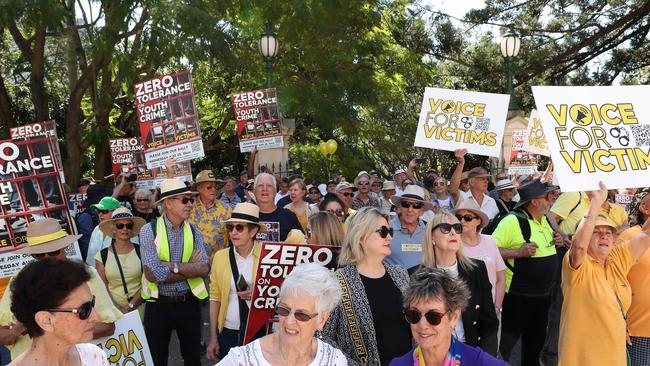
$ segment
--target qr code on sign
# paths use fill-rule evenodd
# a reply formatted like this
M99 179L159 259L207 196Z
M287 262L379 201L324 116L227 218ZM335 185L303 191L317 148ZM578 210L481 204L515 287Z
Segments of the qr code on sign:
M633 125L629 127L631 127L631 131L634 137L637 146L650 146L650 125Z
M190 144L191 152L193 153L201 151L201 146L202 142L200 141L195 141L197 142L193 142Z
M477 117L476 120L475 126L475 130L486 131L490 130L489 129L490 123L490 119L488 118L483 118Z

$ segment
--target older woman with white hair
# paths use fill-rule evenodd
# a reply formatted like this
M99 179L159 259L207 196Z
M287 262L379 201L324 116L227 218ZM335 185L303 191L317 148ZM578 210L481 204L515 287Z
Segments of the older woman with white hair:
M403 294L408 286L408 274L403 267L385 263L384 259L391 254L392 229L388 222L388 218L376 207L363 207L352 217L346 234L338 262L343 268L336 272L338 280L343 292L342 301L333 311L323 331L323 336L327 341L340 348L346 354L349 363L367 365L386 365L392 359L407 352L411 347L411 336L408 325L404 322L401 316Z
M148 223L155 218L160 216L160 213L157 208L153 206L152 195L151 191L144 189L140 188L135 192L134 197L134 207L132 211L134 216L139 217L143 219Z
M279 318L279 328L276 332L256 340L244 346L233 348L217 365L222 366L263 365L293 365L332 366L347 365L347 360L341 351L315 337L316 332L321 331L332 310L339 302L341 298L341 290L333 274L324 267L318 264L310 263L298 266L286 277L282 285L276 307L276 312Z

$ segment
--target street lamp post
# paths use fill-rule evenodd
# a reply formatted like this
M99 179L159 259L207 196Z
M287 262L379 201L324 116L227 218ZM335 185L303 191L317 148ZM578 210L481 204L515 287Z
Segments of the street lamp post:
M271 23L267 21L265 25L265 32L262 34L258 44L259 51L266 63L267 73L267 87L270 88L272 87L272 73L273 61L278 51L278 42L276 36L272 31Z
M514 31L515 30L511 26L503 38L500 46L502 55L505 59L507 67L507 91L510 95L509 111L518 109L518 105L516 95L513 86L513 75L514 59L518 55L520 48L520 39Z

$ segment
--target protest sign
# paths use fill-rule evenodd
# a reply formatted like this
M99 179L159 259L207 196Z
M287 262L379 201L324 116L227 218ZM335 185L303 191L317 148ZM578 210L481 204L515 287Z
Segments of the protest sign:
M83 193L74 193L72 194L68 194L69 209L71 217L76 218L76 215L83 211L83 202L87 199L87 194Z
M163 179L167 178L167 174L165 166L148 169L145 162L144 149L138 138L131 137L129 138L121 138L109 140L113 175L116 176L125 170L127 175L135 179L135 184L137 188L151 189L159 186ZM190 160L189 161L177 162L174 171L174 177L186 181L192 181Z
M615 203L621 205L629 215L630 212L630 206L633 200L634 196L635 195L629 194L625 194L617 193L615 196Z
M255 90L233 94L233 105L236 121L236 130L239 141L241 152L247 152L256 148L260 150L272 148L283 147L283 139L281 133L281 124L280 115L278 109L276 89Z
M57 219L68 233L75 234L76 230L68 207L67 196L63 187L63 173L56 131L55 121L44 122L11 128L10 133L11 139L0 141L0 253L13 250L26 244L25 234L28 222L48 217Z
M547 138L546 137L537 110L532 110L529 119L525 135L525 138L522 149L529 152L550 157L550 152L548 148Z
M499 157L503 134L508 109L509 95L494 94L433 88L426 88L424 94L414 146L452 151L466 147L468 153Z
M647 97L650 93L650 86L567 87L556 87L536 86L532 88L544 131L548 140L555 171L563 192L597 190L599 181L603 181L608 189L645 187L650 176L650 105L647 101Z
M528 152L523 150L524 145L526 138L526 130L522 129L515 129L512 133L512 140L511 151L509 159L508 174L513 175L516 173L520 175L524 175L535 174L537 171L538 159L537 155Z
M0 254L0 279L6 278L10 278L20 271L26 264L34 260L35 260L30 254L20 254L12 252L4 252ZM66 249L66 258L73 259L82 260L82 258L77 243L75 242Z
M115 331L113 335L91 341L105 352L111 366L153 366L153 362L141 320L138 311L131 311L115 322Z
M177 73L165 75L135 85L136 103L142 143L145 153L146 165L149 169L163 166L168 158L175 157L178 162L186 161L204 156L203 146L198 118L196 111L191 77L189 69Z
M339 247L324 246L309 244L297 244L270 242L264 242L262 245L257 273L254 282L249 314L245 336L244 344L248 343L252 338L256 334L273 318L279 291L285 277L292 271L295 266L306 263L318 263L332 270L336 269L336 260L340 251Z

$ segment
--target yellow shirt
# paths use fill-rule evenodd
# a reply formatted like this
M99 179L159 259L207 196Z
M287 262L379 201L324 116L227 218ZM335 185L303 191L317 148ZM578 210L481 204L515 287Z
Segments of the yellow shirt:
M577 269L571 268L569 261L570 255L565 256L562 266L562 288L564 297L561 316L559 346L559 366L569 366L626 365L626 324L616 297L615 290L626 309L630 305L631 297L626 290L628 282L626 276L635 261L628 242L622 245L616 246L609 255L605 267L588 255Z
M628 219L628 214L622 206L615 203L609 203L610 207L609 213L601 207L600 214L606 217L613 224L618 228L622 227L626 223Z
M562 221L559 225L560 229L567 235L574 235L577 228L578 224L588 209L590 201L586 194L583 192L563 192L554 203L550 211L559 216Z
M91 278L87 283L92 293L95 297L95 310L97 311L99 318L97 322L102 323L113 323L122 318L123 314L114 306L103 282L94 267L86 266L86 269L91 273ZM9 285L0 300L0 325L6 326L15 323L16 319L11 311L11 293ZM28 335L19 337L14 345L6 346L10 349L12 359L14 360L21 354L31 346L32 340Z
M188 221L196 226L201 231L208 255L211 261L215 253L219 250L227 246L228 240L225 228L225 221L230 218L232 211L231 207L224 205L219 199L215 200L215 204L209 208L204 205L201 200L197 197L193 210Z
M129 297L132 297L141 290L142 265L140 260L134 248L128 253L118 255L126 283ZM108 281L109 292L114 301L117 305L122 307L128 305L128 300L124 292L124 288L121 275L113 252L109 250L104 268L105 274ZM100 251L95 256L95 261L101 263L102 260Z
M630 270L627 276L632 292L632 301L628 313L628 328L631 336L642 337L650 337L650 250L647 250L639 259L637 263ZM636 225L622 232L617 240L617 245L621 243L627 242L636 235L641 232L641 225Z

